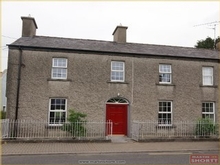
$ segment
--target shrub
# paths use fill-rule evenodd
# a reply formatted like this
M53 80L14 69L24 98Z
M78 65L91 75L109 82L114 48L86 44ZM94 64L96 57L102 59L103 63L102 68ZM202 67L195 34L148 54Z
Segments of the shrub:
M218 133L218 129L216 124L212 123L214 122L208 118L201 118L203 119L198 119L196 126L196 135L199 136L208 136L213 135Z
M85 121L86 114L78 112L76 112L73 110L69 110L70 114L69 112L69 117L67 119L68 122L63 125L62 130L67 131L71 133L73 137L82 136L84 136L86 132L85 123L86 125L86 119Z
M2 111L1 111L0 115L0 119L5 119L6 117L6 112Z

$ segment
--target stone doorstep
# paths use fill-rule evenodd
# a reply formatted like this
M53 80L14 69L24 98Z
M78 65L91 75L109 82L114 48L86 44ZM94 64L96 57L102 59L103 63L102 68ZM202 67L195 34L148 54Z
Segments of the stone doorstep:
M113 135L108 138L110 138L112 143L125 143L130 141L134 141L132 139L124 135Z

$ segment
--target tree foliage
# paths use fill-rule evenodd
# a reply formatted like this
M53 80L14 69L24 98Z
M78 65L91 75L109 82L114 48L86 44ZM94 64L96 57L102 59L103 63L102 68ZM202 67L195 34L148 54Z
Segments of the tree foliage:
M216 49L216 44L220 41L220 37L218 36L217 40L216 38L215 40L210 37L208 37L204 40L201 40L197 41L196 45L194 46L197 48L213 49Z
M69 117L67 118L68 122L63 125L62 129L65 131L67 131L71 133L74 138L80 136L84 136L86 132L86 130L85 126L86 122L85 118L87 115L83 113L77 112L76 112L73 110L69 110L70 114L69 112Z

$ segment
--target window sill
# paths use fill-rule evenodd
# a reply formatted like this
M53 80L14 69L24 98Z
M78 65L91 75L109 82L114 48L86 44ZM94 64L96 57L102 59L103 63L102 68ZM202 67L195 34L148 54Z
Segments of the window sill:
M203 87L214 88L218 88L218 86L216 85L200 85L198 86Z
M54 79L48 78L47 81L57 81L68 82L66 81L72 82L72 80L70 79Z
M159 125L155 127L157 128L155 129L169 129L176 128L176 126L174 125Z
M107 83L118 84L130 84L127 82L115 81L107 81Z
M170 83L172 84L164 83L156 83L156 85L161 86L175 86L175 84Z

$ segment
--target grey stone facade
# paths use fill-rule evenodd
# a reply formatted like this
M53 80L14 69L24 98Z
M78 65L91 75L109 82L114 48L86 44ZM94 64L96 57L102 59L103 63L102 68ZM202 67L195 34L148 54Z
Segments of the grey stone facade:
M66 50L65 44L62 49L56 47L49 49L49 45L39 46L40 38L35 37L38 42L25 42L29 38L22 38L18 41L9 45L8 73L7 92L7 117L14 119L15 113L19 57L22 52L22 60L19 101L18 119L48 120L49 104L49 98L67 98L67 109L74 109L87 114L87 119L91 121L105 121L106 115L106 101L119 95L129 101L128 118L129 123L134 120L145 121L158 119L158 101L172 101L173 106L172 113L173 121L194 121L202 116L202 102L215 102L215 117L217 121L218 94L219 68L218 52L209 50L203 50L204 55L200 57L193 56L200 53L196 49L190 48L173 47L175 51L179 50L183 53L185 49L188 55L184 56L184 54L178 55L159 55L134 53L136 54L110 52L103 50L98 51L78 50ZM67 80L55 80L51 78L52 58L68 58L67 76ZM125 82L111 82L110 76L111 72L111 61L121 61L125 62ZM172 67L172 84L159 84L159 64L170 64ZM214 68L214 82L213 86L202 86L202 66L210 66ZM190 51L196 53L190 57ZM166 48L171 50L171 46ZM123 45L118 43L119 47ZM22 51L19 51L19 45ZM206 51L208 55L205 57ZM125 48L127 43L124 43ZM130 128L128 123L128 130ZM168 51L164 49L164 52Z

